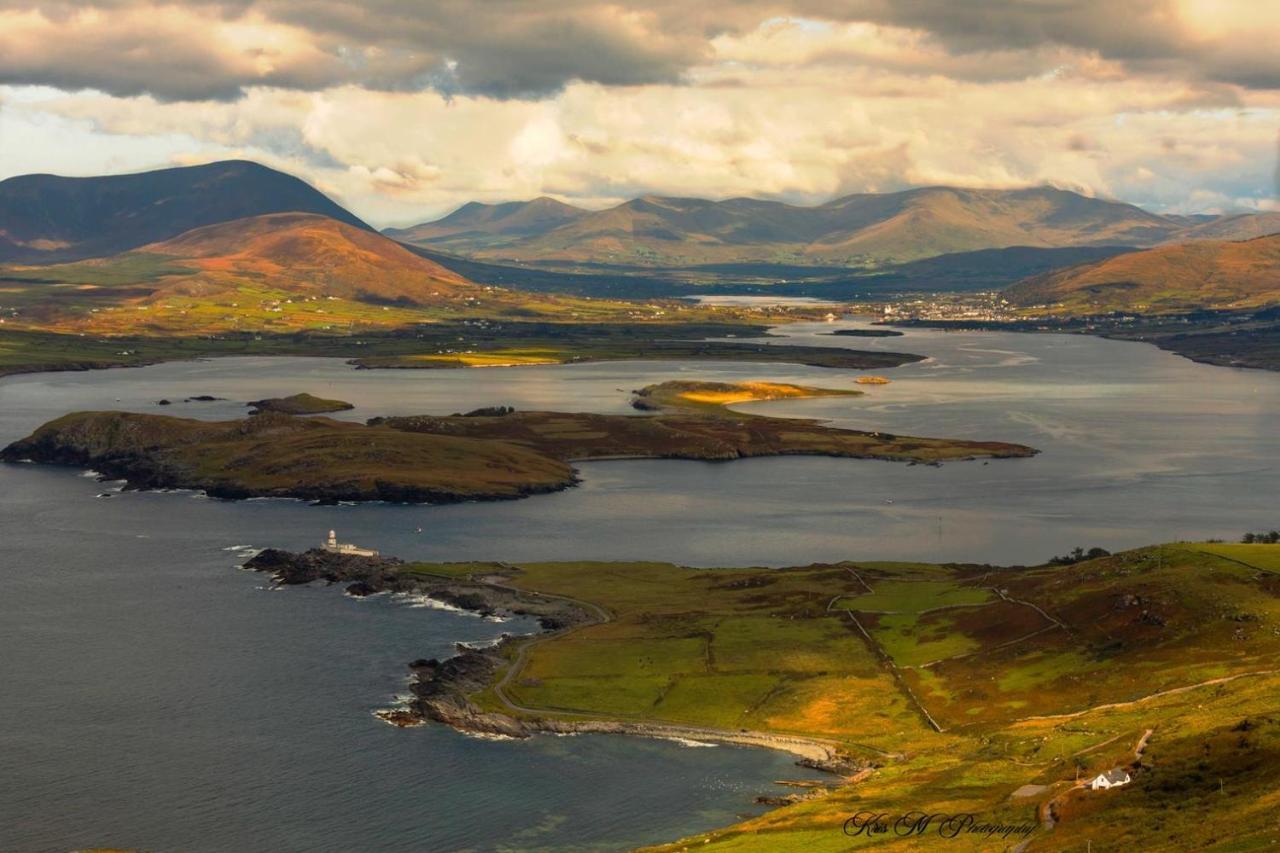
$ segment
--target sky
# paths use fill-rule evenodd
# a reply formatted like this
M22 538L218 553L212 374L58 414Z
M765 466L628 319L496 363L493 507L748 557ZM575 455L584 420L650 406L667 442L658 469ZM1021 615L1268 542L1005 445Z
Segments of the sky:
M808 204L842 195L940 184L996 188L1047 184L1171 213L1280 210L1280 1L1258 0L636 0L619 4L574 0L288 0L35 2L0 0L0 178L34 172L92 176L237 157L252 159L306 178L376 225L407 224L439 217L467 201L503 201L547 195L594 209L644 194L768 198Z

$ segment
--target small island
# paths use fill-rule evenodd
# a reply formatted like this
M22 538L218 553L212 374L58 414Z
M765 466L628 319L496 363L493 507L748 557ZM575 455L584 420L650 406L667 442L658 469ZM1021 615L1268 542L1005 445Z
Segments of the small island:
M180 488L201 490L221 498L288 497L328 502L376 500L423 503L512 499L569 488L579 481L572 462L605 459L679 459L713 461L795 454L936 464L946 461L1033 456L1038 451L1019 444L916 437L832 428L814 420L769 417L729 410L730 403L826 396L858 396L858 390L813 388L769 382L739 383L669 382L646 387L633 394L633 405L652 414L631 416L513 410L499 405L461 415L377 417L364 424L266 411L241 420L216 422L125 412L78 412L58 418L0 452L0 459L90 467L108 478L125 480L130 488Z
M876 338L898 337L905 334L900 331L889 329L869 329L855 328L853 329L840 329L829 332L821 333L828 336L849 337Z
M354 405L345 401L321 398L307 393L299 393L287 397L271 398L250 402L245 405L252 408L250 414L255 415L270 412L292 415L310 415L330 413L355 409Z

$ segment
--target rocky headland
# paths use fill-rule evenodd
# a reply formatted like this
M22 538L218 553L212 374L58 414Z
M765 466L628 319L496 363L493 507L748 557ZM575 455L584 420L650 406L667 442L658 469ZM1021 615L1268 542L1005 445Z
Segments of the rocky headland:
M525 644L610 620L609 613L587 602L515 588L502 582L521 571L504 563L484 564L482 570L459 576L433 575L428 568L392 557L366 557L314 549L300 553L268 548L247 561L243 568L268 574L280 585L297 585L315 582L346 585L347 594L363 596L384 592L419 594L482 616L523 616L536 618L542 633L536 638L506 635L496 645L480 648L459 644L456 655L445 659L418 659L409 663L412 699L403 707L379 713L384 720L398 726L413 726L429 720L471 733L524 739L543 733L565 734L596 733L708 741L774 749L795 755L802 766L848 775L867 767L866 762L849 756L833 744L818 739L743 730L735 731L648 722L582 719L580 715L560 716L551 712L510 706L511 713L481 708L470 698L498 684Z

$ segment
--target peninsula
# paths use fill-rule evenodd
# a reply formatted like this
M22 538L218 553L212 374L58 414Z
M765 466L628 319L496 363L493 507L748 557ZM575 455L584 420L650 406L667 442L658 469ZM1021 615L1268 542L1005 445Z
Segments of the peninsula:
M846 561L780 569L696 569L661 563L409 563L394 559L266 550L245 564L282 584L343 583L358 595L389 591L422 593L477 612L525 614L539 619L543 632L412 664L412 698L382 717L400 726L435 720L463 730L521 738L543 733L603 732L733 743L784 750L835 775L781 800L781 810L662 848L847 851L843 823L858 811L972 813L984 824L1020 827L1013 843L1035 836L1035 849L1075 849L1082 839L1106 837L1125 848L1165 834L1197 847L1213 839L1208 812L1229 816L1236 836L1264 840L1274 831L1272 804L1280 787L1280 729L1273 698L1280 685L1280 546L1179 543L1036 567ZM1099 793L1086 784L1104 773L1132 781L1120 791ZM1001 849L1011 839L978 835L956 849Z
M787 397L856 396L859 391L821 389L777 383L668 382L635 391L632 404L656 414L629 416L552 412L516 412L500 406L465 415L374 418L364 425L321 417L298 418L270 411L237 421L212 422L129 412L78 412L58 418L0 452L0 460L84 466L136 488L189 488L222 498L287 497L325 501L378 500L433 503L510 499L567 488L578 481L571 462L595 459L665 458L707 461L798 454L936 464L944 461L1033 456L1036 450L1016 444L902 436L832 428L811 420L766 417L733 411L726 404Z

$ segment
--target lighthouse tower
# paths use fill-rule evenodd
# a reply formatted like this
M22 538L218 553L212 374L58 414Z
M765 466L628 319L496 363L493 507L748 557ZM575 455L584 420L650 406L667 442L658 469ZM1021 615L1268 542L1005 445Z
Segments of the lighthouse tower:
M362 548L350 543L339 543L336 536L336 531L330 530L327 538L322 546L323 550L333 553L348 555L352 555L370 557L377 557L380 553L375 550Z

